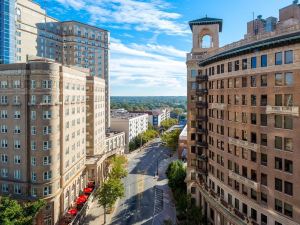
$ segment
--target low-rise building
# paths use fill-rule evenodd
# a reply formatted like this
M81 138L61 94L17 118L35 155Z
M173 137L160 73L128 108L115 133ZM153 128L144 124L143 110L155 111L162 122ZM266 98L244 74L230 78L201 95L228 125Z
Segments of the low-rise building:
M178 159L185 160L187 159L187 126L185 126L181 133L180 132L178 143L179 141L178 146Z
M167 119L171 118L170 115L171 113L169 108L166 108L162 109L147 110L137 111L130 111L133 113L145 113L149 115L148 119L150 124L155 127L159 127L161 126L161 122Z
M127 112L121 113L113 113L112 111L111 116L111 129L117 131L124 131L125 133L125 137L126 149L128 149L128 145L131 140L132 140L140 134L144 132L148 129L148 114L142 113L131 113Z

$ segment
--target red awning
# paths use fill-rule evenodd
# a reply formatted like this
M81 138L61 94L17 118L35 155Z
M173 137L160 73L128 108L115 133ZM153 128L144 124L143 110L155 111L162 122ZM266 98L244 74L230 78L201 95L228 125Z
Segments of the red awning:
M72 215L76 215L78 211L77 209L70 209L68 212L68 214Z
M95 182L93 181L89 181L88 183L88 187L91 188L93 188L95 186Z
M88 187L89 188L84 188L84 193L90 193L94 190L93 189Z

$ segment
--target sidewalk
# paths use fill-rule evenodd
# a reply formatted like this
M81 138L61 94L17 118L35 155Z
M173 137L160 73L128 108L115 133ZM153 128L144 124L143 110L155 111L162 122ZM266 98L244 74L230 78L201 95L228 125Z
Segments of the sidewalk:
M159 177L156 185L159 189L163 190L163 209L160 213L155 216L152 224L159 225L157 224L162 225L165 219L166 220L171 220L175 225L176 223L176 210L173 197L172 192L168 185L168 180L165 173L167 169L168 166L172 161L177 160L177 154L174 154L173 157L165 159L160 162L158 171Z
M90 206L88 212L86 216L83 224L86 225L100 225L104 224L104 211L103 207L99 206L99 205L96 198L94 200ZM106 224L110 224L110 222L114 214L115 209L111 214L106 214ZM117 205L117 202L114 204Z

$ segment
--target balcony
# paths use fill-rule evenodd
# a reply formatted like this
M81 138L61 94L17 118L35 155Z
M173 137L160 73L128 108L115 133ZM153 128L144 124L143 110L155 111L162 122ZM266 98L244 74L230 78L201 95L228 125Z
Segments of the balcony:
M233 208L223 199L217 194L213 191L209 189L205 183L199 184L200 188L201 186L201 193L207 202L216 209L228 219L231 223L236 224L243 225L247 225L249 220L241 213Z
M208 157L206 155L202 154L203 155L197 155L197 159L201 161L207 162L208 161Z
M299 116L299 107L297 106L267 106L266 109L266 114L279 114L286 115Z
M197 121L201 122L205 122L208 121L208 117L206 116L197 116Z
M241 147L247 149L254 150L252 151L258 152L259 150L259 145L242 140L229 137L228 140L229 144L235 145L239 147Z
M201 108L207 108L208 106L207 102L202 101L198 101L196 104L196 107Z
M21 102L13 102L13 104L11 105L16 106L21 106Z
M236 173L232 171L229 171L229 177L233 179L237 180L237 181L242 183L248 187L249 187L257 191L259 190L259 184L256 182L251 180Z
M202 134L207 134L208 133L207 129L203 128L198 128L197 131L197 133Z
M213 109L225 110L227 107L227 105L223 103L212 103L211 106L212 110Z
M7 106L8 104L8 102L0 102L0 105Z
M196 77L196 81L199 82L204 82L208 81L208 76L206 75L199 75Z
M196 92L197 95L207 95L208 94L208 90L205 88L201 88L203 89L197 89Z
M191 53L187 53L187 61L194 60L203 60L205 57L206 53L199 53L201 54L197 53L199 54Z
M208 144L204 141L200 140L202 141L197 141L197 145L198 147L207 148L208 146Z

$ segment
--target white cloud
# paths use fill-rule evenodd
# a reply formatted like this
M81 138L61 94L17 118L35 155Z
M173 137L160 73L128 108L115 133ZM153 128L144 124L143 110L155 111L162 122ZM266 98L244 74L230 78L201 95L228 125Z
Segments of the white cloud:
M186 95L186 68L184 56L182 51L178 50L171 46L147 45L143 46L134 43L127 46L118 40L112 38L111 49L111 59L110 63L111 77L111 84L113 88L124 87L130 88L145 87L160 88L162 91L168 89L173 89L177 95ZM177 59L170 57L174 53L179 53ZM158 53L164 51L164 55Z
M135 30L140 31L162 32L171 35L184 35L189 33L189 30L186 24L182 24L177 21L181 16L180 14L166 11L170 8L170 4L162 0L150 0L146 2L138 0L87 0L83 1L71 0L55 0L66 7L71 7L77 10L82 10L88 12L90 15L90 22L93 24L109 22L110 25L123 27L125 25L131 25Z

